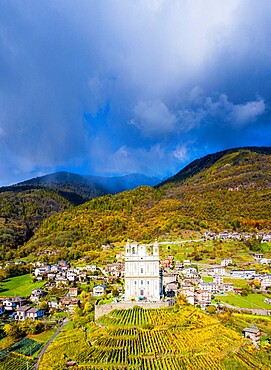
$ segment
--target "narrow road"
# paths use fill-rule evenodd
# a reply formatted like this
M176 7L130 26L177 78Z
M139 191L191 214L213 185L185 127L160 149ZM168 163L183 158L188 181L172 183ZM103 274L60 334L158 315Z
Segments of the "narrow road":
M53 335L42 349L38 356L37 360L33 368L33 370L38 370L39 364L41 359L43 355L47 349L48 347L52 342L55 338L60 332L67 324L70 320L70 318L66 318L68 319L64 319L62 324L57 330L54 335Z

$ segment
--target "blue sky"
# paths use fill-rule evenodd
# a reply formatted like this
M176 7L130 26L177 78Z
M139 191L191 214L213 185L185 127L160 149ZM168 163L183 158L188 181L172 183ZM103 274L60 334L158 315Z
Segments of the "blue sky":
M127 174L136 172L163 178L174 174L195 158L227 148L251 145L271 146L271 120L270 113L271 91L271 2L267 0L170 0L102 0L54 0L38 1L0 0L0 186L14 183L33 177L62 170L85 174L92 174L109 176Z

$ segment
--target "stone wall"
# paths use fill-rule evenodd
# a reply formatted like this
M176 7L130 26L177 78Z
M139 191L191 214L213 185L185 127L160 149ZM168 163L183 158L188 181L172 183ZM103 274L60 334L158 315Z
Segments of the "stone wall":
M133 308L134 306L138 306L144 308L144 309L157 308L164 308L175 305L175 301L174 299L169 301L151 302L137 302L139 301L131 302L121 302L111 303L100 305L95 305L95 320L104 315L107 314L116 309L118 310L129 309Z

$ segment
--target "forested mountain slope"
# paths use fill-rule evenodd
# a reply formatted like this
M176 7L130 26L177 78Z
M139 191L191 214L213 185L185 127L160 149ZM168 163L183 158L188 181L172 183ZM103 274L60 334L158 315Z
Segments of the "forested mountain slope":
M113 192L113 193L128 188L133 188L142 183L147 183L156 184L160 181L156 178L151 178L141 175L135 174L119 177L112 178L89 176L83 176L66 172L59 172L53 174L34 178L15 185L0 188L0 245L2 249L0 256L0 260L12 258L14 251L30 239L39 228L41 221L72 206L81 204L93 198Z
M71 206L70 202L65 199L58 194L52 191L40 189L29 190L14 192L4 192L0 193L0 239L1 253L6 255L7 260L10 253L9 254L9 249L16 249L30 238L38 228L42 220L66 209Z
M39 189L47 189L52 190L65 198L75 205L81 204L91 199L108 193L108 191L100 185L96 183L87 177L72 173L66 172L59 172L35 178L4 188L0 188L0 191L7 191L7 190L15 192L17 191Z
M271 155L250 149L236 149L221 156L211 165L196 172L193 176L180 181L167 182L156 189L148 187L142 187L114 195L109 195L94 199L73 209L68 210L45 221L41 228L25 247L25 254L37 248L55 247L76 250L79 254L90 250L97 251L101 245L110 242L120 242L129 238L139 241L147 241L152 240L156 237L181 236L184 230L229 229L248 230L271 229Z

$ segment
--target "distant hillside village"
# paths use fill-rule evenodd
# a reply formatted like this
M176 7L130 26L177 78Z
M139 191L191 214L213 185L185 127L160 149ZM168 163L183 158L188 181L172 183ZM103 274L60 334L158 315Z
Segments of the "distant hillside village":
M0 305L0 315L7 315L11 318L20 321L27 319L38 320L46 314L62 311L72 313L76 306L80 305L79 295L82 289L88 289L96 303L110 302L114 304L121 302L135 302L139 303L150 302L168 302L181 295L192 305L197 305L205 310L210 304L221 308L225 304L214 302L214 297L232 293L238 295L243 294L243 289L235 287L233 281L226 281L230 279L243 279L250 282L253 290L260 292L267 292L271 287L271 274L265 273L258 273L256 269L235 268L232 257L224 258L219 265L203 265L189 259L178 261L170 254L164 259L159 258L159 245L156 240L153 245L141 245L134 242L127 242L123 251L118 253L115 257L116 262L103 265L89 265L73 267L65 260L51 265L38 261L33 264L33 279L45 283L40 289L33 289L31 295L27 297L16 297L2 298ZM204 238L231 238L236 239L247 238L248 234L242 234L225 232L217 234L208 232L204 234ZM264 253L253 253L255 263L270 265L271 259L265 258ZM256 313L269 315L271 311L271 300L266 297L265 302L270 305L270 310L255 309ZM259 234L260 239L270 241L271 234Z

